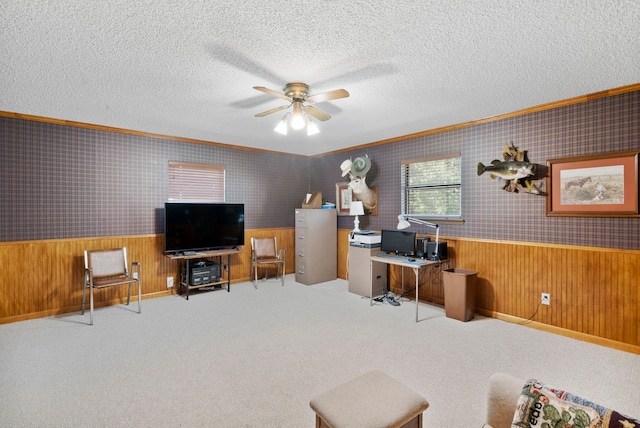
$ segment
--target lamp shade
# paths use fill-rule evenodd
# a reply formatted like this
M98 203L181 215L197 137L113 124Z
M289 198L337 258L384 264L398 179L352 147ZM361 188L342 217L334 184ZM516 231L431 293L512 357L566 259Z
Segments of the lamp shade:
M409 227L410 227L410 223L407 221L403 215L399 215L398 218L398 222L397 229L405 229Z
M364 210L363 203L360 201L352 201L350 207L349 215L364 215Z
M307 135L309 136L314 135L320 132L317 126L311 119L308 115L307 117Z
M274 129L277 132L283 135L287 135L287 125L290 114L291 113L286 113L285 115Z
M302 103L294 100L293 107L293 115L291 121L291 128L298 130L303 128L306 124L303 114L302 107Z

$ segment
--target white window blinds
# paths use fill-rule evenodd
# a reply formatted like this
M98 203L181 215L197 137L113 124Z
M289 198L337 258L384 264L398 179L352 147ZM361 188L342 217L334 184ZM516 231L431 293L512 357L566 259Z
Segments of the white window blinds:
M175 161L169 161L169 201L210 201L223 202L225 199L225 166Z
M460 153L418 159L401 161L401 191L402 213L404 214L435 219L459 219L461 215L461 166Z

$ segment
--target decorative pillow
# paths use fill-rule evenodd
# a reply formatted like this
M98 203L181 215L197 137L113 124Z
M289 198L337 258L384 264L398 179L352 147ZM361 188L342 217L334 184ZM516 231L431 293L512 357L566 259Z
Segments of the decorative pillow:
M518 401L511 428L554 428L558 427L565 428L604 428L623 427L627 428L640 427L640 421L634 418L628 417L605 407L591 402L564 391L545 385L534 379L530 379L525 384Z

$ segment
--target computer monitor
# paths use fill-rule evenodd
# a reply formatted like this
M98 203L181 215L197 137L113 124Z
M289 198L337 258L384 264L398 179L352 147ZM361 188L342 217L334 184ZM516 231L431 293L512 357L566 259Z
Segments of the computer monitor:
M381 237L381 250L384 252L404 256L412 256L415 254L416 236L415 232L396 230L382 230Z

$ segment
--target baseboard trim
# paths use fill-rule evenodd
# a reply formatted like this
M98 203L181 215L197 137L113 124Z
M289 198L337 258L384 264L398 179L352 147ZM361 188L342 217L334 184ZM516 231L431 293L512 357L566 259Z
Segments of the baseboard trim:
M40 318L59 315L63 315L68 313L79 312L81 311L81 304L64 307L50 310L35 312L0 318L0 324L6 324ZM156 292L141 295L143 300L175 294L170 288L166 291ZM125 303L127 299L124 298L120 299L114 299L107 301L96 303L94 307L97 308ZM131 296L132 304L136 305L137 295ZM88 301L87 306L84 310L88 310Z
M608 339L595 336L541 323L502 313L478 308L476 308L476 312L481 315L513 323L556 334L578 340L603 346L618 350L640 355L640 346L631 345Z

